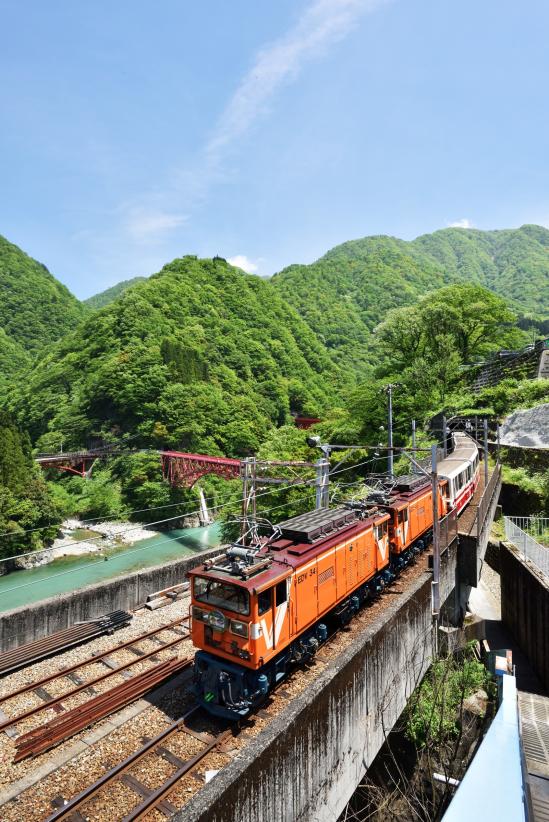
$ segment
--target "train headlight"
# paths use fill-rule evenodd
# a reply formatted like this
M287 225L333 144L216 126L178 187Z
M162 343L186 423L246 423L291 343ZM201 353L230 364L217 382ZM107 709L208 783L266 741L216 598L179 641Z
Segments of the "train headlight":
M231 632L237 635L244 637L248 637L248 625L247 623L235 620L231 620L230 624L230 628Z
M222 631L226 630L229 621L221 612L217 611L211 611L208 615L207 620L210 626L215 630Z

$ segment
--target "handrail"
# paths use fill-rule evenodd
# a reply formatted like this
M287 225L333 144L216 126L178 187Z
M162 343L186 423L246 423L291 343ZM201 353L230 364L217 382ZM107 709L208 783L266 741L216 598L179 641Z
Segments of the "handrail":
M505 534L506 540L512 543L524 557L536 566L542 574L549 578L549 547L540 544L529 534L521 527L517 523L518 519L523 526L525 519L535 520L535 518L518 518L504 516L504 522Z
M476 531L478 539L484 526L488 511L493 501L495 491L501 480L501 464L497 463L486 487L483 493L477 509L476 520Z

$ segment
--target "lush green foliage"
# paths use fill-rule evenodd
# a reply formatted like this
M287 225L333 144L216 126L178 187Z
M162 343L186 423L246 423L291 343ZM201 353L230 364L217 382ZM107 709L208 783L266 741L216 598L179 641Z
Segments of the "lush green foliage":
M329 414L321 431L334 442L361 442L386 444L387 404L386 385L394 384L393 400L395 443L402 446L409 441L411 420L416 419L419 429L442 408L450 411L465 403L471 406L476 400L464 390L464 362L472 356L481 356L495 348L506 345L516 332L512 324L514 317L503 300L485 289L472 285L451 285L428 294L411 307L390 310L385 320L374 330L372 347L378 364L373 378L361 383L349 393L345 411L337 410Z
M331 361L311 330L265 281L239 271L221 260L199 260L189 257L173 261L158 274L126 291L117 301L88 317L74 333L68 335L35 366L14 405L35 439L62 435L65 449L86 444L90 437L117 438L122 431L138 434L142 445L178 447L182 450L237 455L255 452L271 427L288 421L290 410L316 412L328 404L332 386L328 381L333 371Z
M452 283L470 283L483 286L510 301L517 312L528 315L535 324L549 316L549 231L541 227L528 225L516 230L487 232L465 229L447 229L407 242L390 237L370 237L345 243L333 249L312 265L293 265L274 276L272 283L321 336L327 347L345 368L354 370L360 376L367 376L375 357L369 349L370 334L391 309L412 305L427 292Z
M0 532L3 536L0 540L0 557L6 557L41 547L44 540L53 539L56 534L56 527L47 527L58 521L59 511L48 491L40 470L33 461L28 435L21 433L6 415L2 414L0 418Z
M83 301L84 306L92 310L96 310L102 308L111 303L115 300L129 288L145 280L145 277L138 276L127 280L122 281L111 287L93 296L88 298Z
M453 738L459 734L461 707L464 699L481 688L490 693L491 689L491 678L486 668L475 657L471 647L467 647L460 657L449 656L435 661L410 701L406 713L406 731L408 738L421 748Z
M50 274L46 267L28 256L16 246L0 236L0 326L11 339L24 349L31 352L38 352L64 335L80 320L84 313L82 306L70 292Z

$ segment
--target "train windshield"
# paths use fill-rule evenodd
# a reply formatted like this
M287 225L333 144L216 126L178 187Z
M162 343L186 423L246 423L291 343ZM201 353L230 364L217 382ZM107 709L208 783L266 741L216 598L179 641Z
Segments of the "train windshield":
M194 596L196 600L237 613L247 615L250 613L249 594L247 590L235 585L217 580L210 579L199 577L194 577Z

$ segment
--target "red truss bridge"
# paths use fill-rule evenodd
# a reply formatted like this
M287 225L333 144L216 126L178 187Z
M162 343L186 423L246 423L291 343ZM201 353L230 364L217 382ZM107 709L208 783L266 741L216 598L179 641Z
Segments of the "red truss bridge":
M214 474L226 479L240 478L241 474L241 461L237 459L196 454L184 453L173 451L162 451L161 454L163 477L168 480L172 486L190 488L203 476L207 474Z
M157 453L160 457L163 477L173 486L185 488L191 488L203 475L212 474L228 479L241 477L241 461L237 459L172 451L164 451L152 452L147 453ZM96 460L123 453L137 453L128 451L118 446L55 454L41 454L36 457L36 462L44 468L54 468L84 477L90 476L94 464Z

